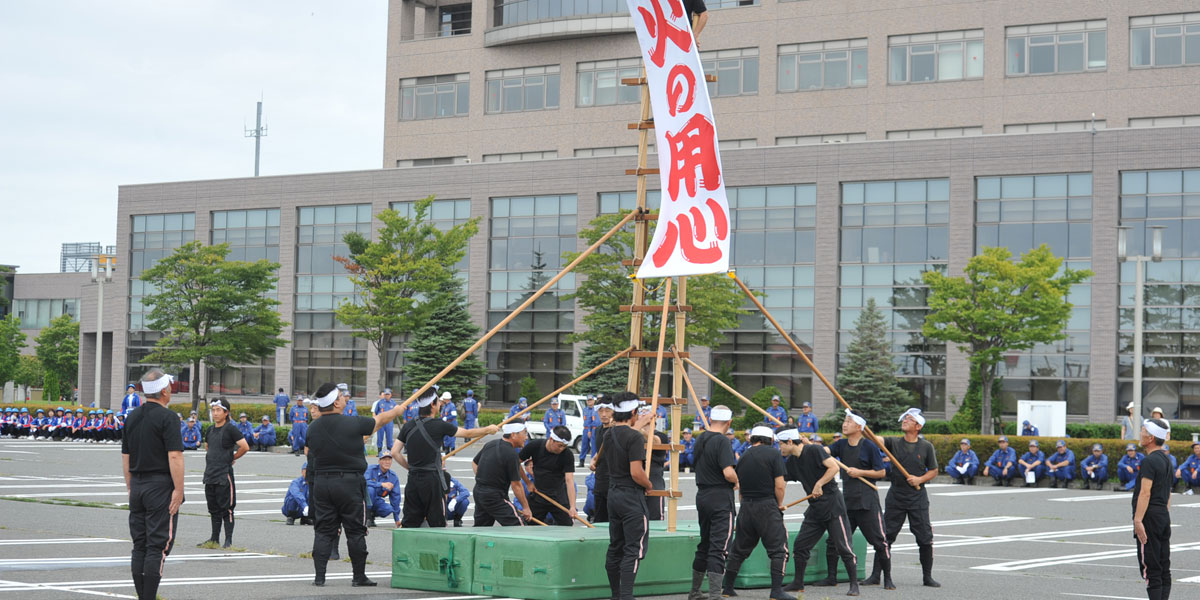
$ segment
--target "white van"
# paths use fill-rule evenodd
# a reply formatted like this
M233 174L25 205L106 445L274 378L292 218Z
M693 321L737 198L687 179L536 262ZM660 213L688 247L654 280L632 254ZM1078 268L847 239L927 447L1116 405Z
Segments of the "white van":
M561 394L557 397L566 417L566 425L572 435L572 448L578 453L581 443L584 430L583 415L587 397L583 395ZM540 438L546 437L546 431L544 423L541 419L536 420L531 418L527 424L527 430L531 437Z

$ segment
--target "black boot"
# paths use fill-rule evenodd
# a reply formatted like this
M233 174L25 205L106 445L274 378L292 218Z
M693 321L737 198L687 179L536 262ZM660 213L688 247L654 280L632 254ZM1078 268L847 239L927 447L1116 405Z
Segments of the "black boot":
M919 549L920 562L922 567L923 575L923 585L929 587L941 587L939 583L933 579L931 575L932 571L934 553L932 545L921 545Z
M706 577L709 585L708 594L707 596L708 600L720 600L722 596L723 580L723 573L711 572L706 572Z
M687 600L704 600L705 596L701 589L701 587L706 577L705 572L692 570L691 588L688 594Z
M859 596L859 586L857 576L857 570L856 559L852 557L850 558L843 559L844 564L849 580L849 589L847 595L850 596Z
M870 576L866 579L861 581L861 585L870 586L879 585L880 581L880 576L884 566L881 563L887 560L883 554L876 552Z
M738 570L732 570L727 568L723 577L723 583L721 592L721 596L726 597L734 597L738 596L734 588L734 583L738 574Z
M803 592L805 588L804 579L804 575L806 567L806 563L796 559L795 561L795 573L793 582L787 585L784 589L784 591L793 592L798 591Z
M896 588L891 577L891 567L890 556L888 552L880 553L877 550L875 563L879 565L883 576L883 587L887 590L895 590Z
M974 480L975 478L972 476L967 478L967 485L973 486L975 485Z
M229 519L224 521L225 542L223 548L229 549L232 545L232 536L234 528L234 521L231 514Z
M994 487L999 487L1004 485L1004 484L1003 480L999 479L998 479L991 485Z
M294 525L295 521L295 517L288 517L286 521L286 525L290 526Z
M838 584L837 578L838 556L831 548L826 548L827 551L825 556L826 560L827 571L826 576L822 579L812 583L813 586L820 587L832 587Z
M622 570L620 573L620 600L634 600L633 592L636 578L636 572ZM718 576L718 589L719 587L719 574ZM710 573L710 584L712 581ZM719 598L719 588L717 597Z
M784 573L786 564L784 560L771 561L771 584L770 600L796 600L795 597L785 592L783 586Z
M142 573L133 573L132 578L134 583L135 589L136 594L139 599L144 597L143 593L144 583L144 577ZM141 566L138 567L140 570Z
M620 596L621 583L620 572L619 570L608 569L607 574L609 582L611 595L611 600L619 600Z
M201 547L207 544L219 544L220 536L222 528L222 518L217 515L210 515L211 527L211 534L209 539L197 544L197 547Z
M142 600L157 600L157 590L161 581L161 576L153 575L144 575L143 578L144 579L141 596Z

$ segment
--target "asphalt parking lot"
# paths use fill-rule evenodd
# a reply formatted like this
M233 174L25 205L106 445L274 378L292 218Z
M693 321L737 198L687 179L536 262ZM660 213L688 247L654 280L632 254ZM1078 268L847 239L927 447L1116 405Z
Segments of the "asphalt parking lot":
M1128 494L1070 489L968 487L934 483L930 487L936 551L935 576L944 586L937 590L920 587L921 573L913 538L905 531L894 546L896 592L864 587L862 596L900 600L938 598L1145 598L1132 540ZM129 541L119 446L2 439L0 451L0 598L134 597L128 569ZM176 548L168 560L159 594L168 599L296 598L355 597L396 600L441 600L479 598L390 588L390 525L370 530L368 575L381 583L379 588L351 588L349 563L330 564L328 587L311 588L312 561L298 556L311 550L312 528L286 525L279 510L289 481L297 476L303 458L284 454L251 453L237 462L238 508L233 550L203 550L194 546L208 537L209 527L201 482L204 454L190 451L186 456L186 495ZM1200 496L1172 496L1174 598L1198 598L1200 592ZM690 474L681 475L680 519L695 519L694 483ZM447 462L452 475L471 488L471 448ZM837 588L809 588L804 599L843 597L845 584ZM767 589L740 592L742 598L767 598ZM803 496L799 486L789 485L789 500ZM789 525L801 519L799 507L787 516Z

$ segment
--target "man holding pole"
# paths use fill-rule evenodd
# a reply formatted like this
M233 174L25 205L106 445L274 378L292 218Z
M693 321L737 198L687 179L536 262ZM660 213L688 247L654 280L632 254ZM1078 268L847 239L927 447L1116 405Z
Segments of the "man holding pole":
M697 491L695 504L699 513L700 538L692 565L692 581L688 600L702 600L700 588L706 577L709 584L708 600L720 600L728 547L732 537L736 510L733 491L739 482L735 467L737 463L731 446L725 438L731 424L732 410L719 404L711 410L708 430L699 436L694 447L695 467Z
M926 421L919 408L909 408L899 419L904 438L883 438L875 435L875 442L883 445L894 456L900 467L910 475L906 478L900 469L893 469L889 475L891 484L885 502L884 521L888 545L894 543L906 519L918 545L920 561L923 573L923 585L930 587L941 587L932 577L933 555L933 533L929 515L929 499L924 484L932 480L939 472L934 448L931 443L917 436ZM872 574L863 584L868 585L878 584L881 564L876 561Z
M476 499L474 522L474 527L489 527L496 523L505 526L521 526L532 517L529 501L522 486L523 480L528 484L518 457L518 450L525 445L527 437L525 422L513 422L503 425L502 439L492 441L485 445L472 460L476 480L473 495ZM520 512L508 499L509 487L523 508Z
M869 486L863 479L881 479L886 476L878 447L862 435L867 423L864 417L848 409L842 427L844 438L833 443L830 448L830 455L844 464L847 477L843 478L844 497L851 536L856 529L861 529L867 541L875 550L875 562L883 572L884 589L895 590L891 577L890 550L883 524L883 517L877 491ZM819 586L836 586L837 553L833 538L829 537L826 542L827 579L813 584Z
M547 430L547 438L528 441L519 453L519 458L522 463L531 459L536 490L529 499L529 506L532 514L540 516L550 514L552 524L560 526L572 526L577 513L576 506L574 474L575 467L573 454L570 449L571 435L570 430L564 425L559 425ZM550 501L543 494L559 504L556 506ZM570 512L564 512L560 507L568 508Z
M646 439L639 430L647 425L650 415L641 416L635 421L634 416L639 404L636 394L627 391L614 395L613 425L606 441L610 473L608 497L610 543L607 550L605 566L610 585L611 599L634 600L633 591L639 561L645 557L648 541L648 525L645 492L652 488L646 467Z
M722 596L736 596L733 585L742 564L761 540L770 562L771 589L770 598L774 600L795 600L782 589L788 554L787 532L783 522L784 500L786 492L785 469L781 453L773 447L775 437L774 430L768 426L758 426L751 431L750 441L752 445L743 455L736 468L740 488L741 510L737 517L737 534L726 567L722 589Z

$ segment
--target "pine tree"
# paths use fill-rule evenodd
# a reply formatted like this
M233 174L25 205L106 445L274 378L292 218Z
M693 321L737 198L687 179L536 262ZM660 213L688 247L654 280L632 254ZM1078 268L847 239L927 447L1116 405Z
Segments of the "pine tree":
M851 406L871 423L878 423L901 413L912 401L911 394L899 386L894 375L894 369L883 315L877 308L874 300L870 299L865 310L861 313L855 324L854 340L848 348L848 364L838 372L839 391Z
M623 358L615 361L575 386L569 393L582 394L606 394L611 395L626 389L628 377L628 359ZM592 344L588 344L581 351L576 376L581 375L611 357L603 352L596 350Z
M440 292L431 300L432 310L426 322L415 330L406 351L405 381L415 388L430 380L479 338L479 329L471 319L461 281L456 277L451 277L443 286ZM483 361L474 354L467 357L438 383L441 388L451 392L456 399L464 398L468 389L475 390L476 399L483 401L481 386L486 370Z

